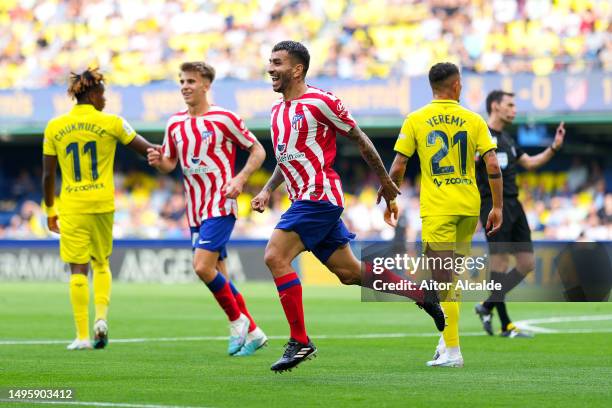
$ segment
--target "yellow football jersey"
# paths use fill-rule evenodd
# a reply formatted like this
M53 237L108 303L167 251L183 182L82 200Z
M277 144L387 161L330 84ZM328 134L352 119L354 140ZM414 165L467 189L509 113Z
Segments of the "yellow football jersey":
M119 116L101 112L88 104L78 104L69 113L58 116L49 122L44 132L43 155L57 156L62 178L59 209L60 214L93 213L101 213L114 211L114 187L113 172L116 143L129 144L137 134L128 123Z
M421 181L420 206L421 216L455 215L478 216L480 211L480 196L475 179L475 156L477 151L482 155L496 146L491 137L486 123L481 116L461 106L458 102L450 100L435 100L406 117L395 145L395 151L410 157L416 152L419 157L422 176Z

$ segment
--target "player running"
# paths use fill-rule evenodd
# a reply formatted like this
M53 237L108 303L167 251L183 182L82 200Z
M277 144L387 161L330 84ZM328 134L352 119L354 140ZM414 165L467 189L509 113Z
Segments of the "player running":
M60 258L70 265L70 296L76 328L76 338L67 348L71 350L103 348L108 344L108 312L112 278L109 261L112 250L112 233L114 213L114 194L113 165L117 141L144 155L152 145L136 133L124 119L116 115L104 113L105 97L104 77L97 69L88 69L80 74L72 74L69 79L68 94L76 100L76 104L69 113L58 116L49 121L44 133L43 152L43 186L48 226L49 230L60 234ZM89 292L88 273L90 261L92 266L95 310L94 341L92 346L89 334ZM55 207L55 175L58 162L62 178L59 209Z
M284 181L292 204L288 211L283 214L265 249L265 261L273 276L290 329L290 338L282 357L270 367L277 372L289 370L316 353L317 349L307 335L304 320L301 283L291 264L294 258L303 251L310 251L337 276L343 284L361 284L361 265L347 244L355 237L346 227L340 218L345 203L339 175L332 168L336 153L336 134L344 135L358 145L362 156L381 181L383 198L388 201L394 200L400 190L389 177L371 141L359 128L340 100L330 93L306 85L305 78L310 59L308 51L300 42L284 41L274 45L267 70L272 79L273 90L284 96L272 108L272 139L277 165L271 177L261 191L252 201L252 209L262 212L267 206L271 193ZM437 301L426 302L423 291L406 291L404 295L412 298L433 317L439 330L444 329L444 315ZM380 276L389 283L404 280L390 272Z
M187 109L171 116L167 123L163 147L159 149L148 149L148 163L163 173L173 171L179 162L182 170L187 206L187 216L192 235L192 244L194 251L193 266L197 275L208 287L230 321L230 334L228 348L229 355L238 356L250 355L267 343L267 337L257 325L249 313L243 298L229 278L224 260L227 256L226 246L236 221L237 207L236 199L250 175L260 167L265 158L265 150L236 114L219 106L209 104L207 94L215 77L215 68L204 62L186 62L181 65L179 75L182 93ZM234 176L234 163L236 147L247 150L250 155L242 170Z
M534 156L527 155L504 129L513 123L516 113L514 94L495 89L487 95L486 107L489 117L488 126L494 140L497 144L497 155L503 174L503 185L504 223L498 235L488 237L490 256L490 279L502 284L502 289L492 293L486 301L475 306L475 310L482 322L484 329L489 335L493 335L492 320L492 312L496 307L501 323L501 336L506 337L532 337L532 335L520 331L511 321L506 308L505 295L520 283L535 267L535 259L529 226L522 206L518 198L518 188L516 182L517 164L528 170L535 170L547 163L562 147L565 135L564 123L559 123L553 143L541 153ZM492 206L490 189L485 180L486 172L484 163L477 162L477 179L482 201L480 216L483 221ZM516 266L509 271L509 254L513 254L516 260Z
M494 151L496 147L482 118L459 104L461 89L461 77L457 67L450 63L438 63L429 70L429 80L433 93L433 99L431 103L412 113L405 119L395 146L396 155L389 175L398 186L402 183L408 160L416 151L420 159L421 183L420 209L422 220L422 239L427 257L461 257L469 254L473 234L477 225L480 208L480 197L476 185L474 156L477 151L485 162L492 194L493 207L484 222L489 235L495 234L502 225L502 186L500 169ZM452 290L439 294L448 325L443 332L433 361L428 361L427 366L450 367L462 367L464 362L460 351L458 326L460 293ZM453 270L432 270L433 278L440 282L451 282L457 278ZM387 207L385 218L391 225L393 219L397 220L398 208L392 201Z

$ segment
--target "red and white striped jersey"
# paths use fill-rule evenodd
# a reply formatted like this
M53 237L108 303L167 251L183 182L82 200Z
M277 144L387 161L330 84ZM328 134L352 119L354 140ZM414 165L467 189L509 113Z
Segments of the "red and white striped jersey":
M234 168L236 145L246 150L254 144L255 137L246 127L242 119L232 112L218 106L212 105L206 114L195 117L190 116L186 110L172 115L167 123L162 153L169 158L178 158L182 169L185 191L188 223L192 227L199 227L204 219L238 213L236 199L228 199L220 192L234 175Z
M307 92L300 97L289 101L280 100L272 107L271 122L273 146L278 165L283 173L287 190L291 201L301 200L326 201L338 206L344 207L344 198L340 178L333 168L336 152L336 133L345 134L357 125L350 113L335 95L309 86Z

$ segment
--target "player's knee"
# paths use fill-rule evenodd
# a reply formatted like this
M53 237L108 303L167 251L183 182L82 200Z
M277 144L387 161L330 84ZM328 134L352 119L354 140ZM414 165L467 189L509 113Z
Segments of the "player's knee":
M215 277L216 273L216 269L214 265L208 265L202 262L203 263L194 263L194 270L196 274L199 278L205 282L210 282Z
M348 268L337 268L332 271L339 279L342 284L347 285L356 285L360 284L361 280L360 273L356 273Z
M288 263L286 259L280 253L280 252L273 249L266 248L264 256L264 261L270 270L274 270L285 267Z
M86 275L87 277L89 270L89 266L86 264L70 264L71 275L72 274L79 274Z
M352 275L348 274L346 275L338 275L339 278L341 283L345 285L358 285L361 281L360 277L356 277Z
M533 256L529 256L531 257L526 257L518 262L517 263L517 269L521 274L526 275L528 274L535 269L535 257Z

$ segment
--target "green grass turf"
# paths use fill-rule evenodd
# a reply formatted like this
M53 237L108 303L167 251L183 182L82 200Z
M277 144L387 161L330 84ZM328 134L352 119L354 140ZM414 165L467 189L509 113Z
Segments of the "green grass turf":
M319 349L319 358L304 363L292 373L274 374L268 368L282 353L283 340L271 340L268 347L251 357L239 358L226 356L226 342L217 340L131 343L112 343L112 339L211 336L227 336L227 322L205 286L196 284L187 285L114 284L110 325L111 344L104 350L68 352L63 344L31 345L0 345L0 389L6 398L7 388L73 388L78 401L217 407L256 406L276 407L343 406L383 407L388 406L432 407L491 406L609 406L612 402L612 333L541 334L530 340L480 336L464 336L461 344L466 366L462 369L432 369L424 365L434 351L437 337L370 338L364 339L317 338L317 335L341 335L383 333L434 334L433 321L414 305L406 303L361 303L359 288L304 286L305 308L308 331ZM4 283L0 283L0 340L72 340L74 333L66 283ZM241 289L256 320L269 335L288 335L288 329L274 286L270 284L241 284ZM508 310L515 320L556 316L612 314L612 304L511 303ZM472 302L462 305L461 332L480 333L480 324L472 310ZM576 323L575 328L612 330L612 320ZM573 328L572 323L541 325L548 328ZM25 403L10 406L45 406Z

